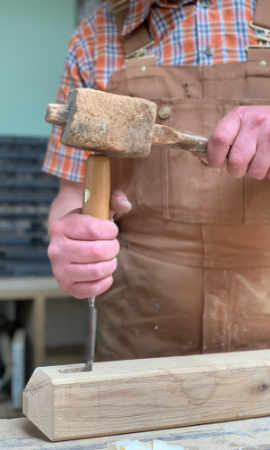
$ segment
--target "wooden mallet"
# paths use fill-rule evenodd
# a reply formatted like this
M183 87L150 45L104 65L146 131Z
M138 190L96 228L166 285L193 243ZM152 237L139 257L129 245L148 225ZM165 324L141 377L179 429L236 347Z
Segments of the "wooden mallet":
M108 156L119 157L144 158L150 154L152 144L179 145L179 149L203 153L207 150L207 138L198 137L179 132L167 126L156 124L157 106L154 102L143 99L107 93L92 89L80 88L72 91L66 105L60 104L50 104L47 109L46 120L50 123L62 126L61 142L66 145L94 152L88 159L84 188L83 212L101 218L107 219L109 215L110 189L110 164Z

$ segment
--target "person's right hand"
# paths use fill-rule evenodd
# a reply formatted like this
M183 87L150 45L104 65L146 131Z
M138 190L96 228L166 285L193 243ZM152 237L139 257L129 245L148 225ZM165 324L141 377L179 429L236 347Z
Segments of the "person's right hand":
M113 281L113 273L116 269L117 265L117 255L119 251L119 244L117 238L118 232L118 228L115 223L109 220L104 220L80 214L78 210L74 210L51 223L49 228L50 242L48 253L51 262L53 273L60 286L68 293L77 298L85 298L100 295L109 289ZM114 213L121 214L126 213L131 209L131 205L127 199L126 195L120 191L116 191L112 193L111 206L111 217Z

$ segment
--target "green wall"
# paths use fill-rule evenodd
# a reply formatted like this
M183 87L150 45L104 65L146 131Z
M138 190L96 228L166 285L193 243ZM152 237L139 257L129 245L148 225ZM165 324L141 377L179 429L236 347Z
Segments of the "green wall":
M76 0L0 0L0 88L1 94L0 123L0 135L43 136L48 136L50 132L50 126L43 121L47 104L55 101L56 92L61 76L68 41L75 28Z

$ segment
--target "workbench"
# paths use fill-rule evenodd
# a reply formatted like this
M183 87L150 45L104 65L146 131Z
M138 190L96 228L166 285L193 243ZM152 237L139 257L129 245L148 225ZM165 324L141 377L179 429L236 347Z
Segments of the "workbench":
M193 426L167 430L161 430L150 432L134 433L126 435L57 442L50 442L25 418L20 419L0 420L0 449L7 450L18 449L39 450L56 450L60 449L71 450L105 450L109 443L122 439L136 439L146 441L150 441L154 439L164 440L171 443L177 444L184 450L256 450L270 450L270 417L259 418L207 425Z
M63 291L58 285L56 281L53 277L25 277L17 278L0 278L0 301L20 301L31 300L33 301L32 310L32 320L31 320L33 329L31 334L31 339L33 347L33 364L35 367L45 364L45 343L46 313L46 303L49 299L56 298L68 298L68 294Z

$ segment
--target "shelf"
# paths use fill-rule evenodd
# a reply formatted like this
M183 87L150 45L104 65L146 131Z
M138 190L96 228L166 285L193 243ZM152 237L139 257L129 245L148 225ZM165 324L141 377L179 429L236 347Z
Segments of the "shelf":
M51 298L68 298L68 294L61 290L56 281L53 277L26 277L22 278L0 278L0 301L13 301L32 300L32 311L33 333L32 339L33 347L33 361L34 367L44 365L45 359L45 336L46 314L46 301Z

